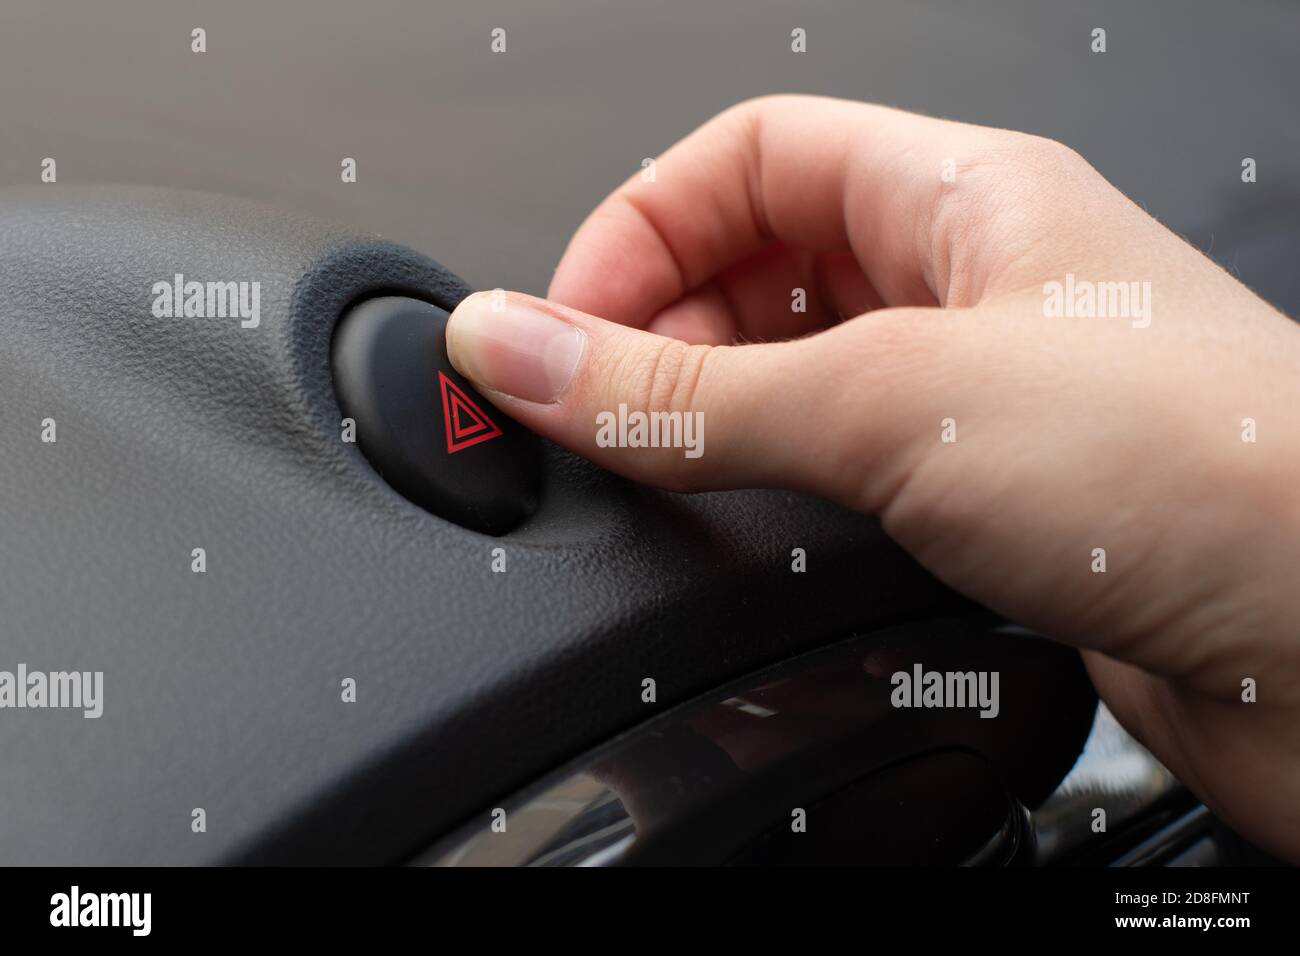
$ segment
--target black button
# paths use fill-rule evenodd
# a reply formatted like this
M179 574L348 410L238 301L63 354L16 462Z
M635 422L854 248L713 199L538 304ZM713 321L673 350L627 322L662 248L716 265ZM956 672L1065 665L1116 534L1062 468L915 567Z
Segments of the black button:
M435 514L472 529L496 535L511 529L536 509L540 469L537 437L491 405L449 364L444 331L448 313L417 299L393 296L370 299L354 307L339 323L333 341L333 366L337 393L344 415L355 420L357 444L376 470L401 494Z

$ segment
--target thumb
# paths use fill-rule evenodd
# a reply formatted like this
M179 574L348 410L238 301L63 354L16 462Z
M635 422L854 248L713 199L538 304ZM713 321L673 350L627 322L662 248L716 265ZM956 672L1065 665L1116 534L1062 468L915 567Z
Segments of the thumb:
M544 300L516 293L489 292L470 295L455 309L447 325L448 354L453 365L499 407L531 429L613 471L636 480L677 491L749 487L783 487L811 491L861 506L833 461L844 461L847 441L861 441L816 420L833 407L834 396L813 394L827 378L826 334L788 342L735 346L694 345L613 323Z

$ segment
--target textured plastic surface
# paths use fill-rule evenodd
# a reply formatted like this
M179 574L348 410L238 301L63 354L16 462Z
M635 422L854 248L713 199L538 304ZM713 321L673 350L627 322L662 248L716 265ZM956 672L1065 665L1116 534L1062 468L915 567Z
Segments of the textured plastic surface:
M416 506L383 482L355 445L342 443L330 365L331 329L350 304L380 294L408 294L450 310L469 290L437 264L411 251L247 203L207 195L122 188L53 186L0 192L0 668L104 671L102 718L49 709L0 712L0 863L388 862L402 859L501 796L659 709L762 665L873 625L934 613L960 604L889 542L875 522L811 498L769 490L683 497L634 486L547 446L540 508L518 531L493 539L447 522ZM232 318L155 318L152 286L180 274L188 281L260 281L260 323L253 329ZM808 572L791 573L791 548L807 549ZM641 680L657 680L658 704L641 703ZM505 547L508 571L492 573L492 548ZM57 420L57 443L41 442L43 419ZM206 810L207 833L191 832L192 809ZM192 572L192 549L206 549L206 572ZM341 701L343 679L356 680L356 703Z

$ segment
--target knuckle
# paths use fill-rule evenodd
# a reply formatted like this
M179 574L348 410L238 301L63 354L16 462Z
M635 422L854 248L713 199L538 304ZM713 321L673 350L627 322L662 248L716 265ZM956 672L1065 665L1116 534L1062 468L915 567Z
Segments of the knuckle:
M1011 133L1014 148L1019 151L1029 164L1040 166L1048 170L1054 169L1064 163L1076 162L1081 159L1078 153L1067 145L1057 140L1039 135L1020 132Z
M946 406L935 397L951 393L948 381L966 346L964 330L973 319L962 310L892 309L888 313L854 319L819 366L826 371L819 387L834 407L860 410L860 414L837 416L821 443L835 498L859 510L876 514L893 500L916 459L918 450L928 447L928 438L936 434Z
M932 221L933 259L944 264L949 292L944 305L972 305L979 301L986 287L1035 261L1064 222L1073 215L1080 197L1093 195L1101 177L1073 148L1043 136L1005 130L982 130L966 145L959 188L942 190L937 194Z
M657 422L665 412L669 418L663 419L680 425L656 425L668 428L670 434L684 436L688 417L701 411L695 407L702 396L701 382L714 346L688 344L679 340L664 338L648 348L629 347L609 369L612 403L625 403L630 411L644 412ZM652 476L655 485L673 492L690 492L707 484L713 465L702 457L687 457L682 446L675 443L640 448L628 461L634 463L639 474Z
M1045 137L1012 131L990 130L984 132L971 146L968 168L981 188L977 192L987 202L1010 194L1023 201L1034 197L1058 192L1064 186L1088 178L1096 178L1096 173L1083 157L1067 145Z
M751 97L741 101L730 108L727 112L734 112L744 114L762 113L788 105L795 105L800 101L808 98L798 94L784 93L770 93Z
M1031 172L1040 175L1055 175L1064 167L1072 167L1084 162L1081 156L1070 147L1056 140L1039 135L1007 130L991 131L978 150L985 163L1009 172Z
M645 357L640 374L636 378L640 387L641 408L655 410L684 412L692 409L706 360L713 347L706 345L691 345L675 339L667 339Z
M724 126L731 124L735 128L752 134L761 127L765 120L778 114L804 110L821 98L813 95L793 93L771 93L755 96L738 102L724 110L715 117L715 121Z

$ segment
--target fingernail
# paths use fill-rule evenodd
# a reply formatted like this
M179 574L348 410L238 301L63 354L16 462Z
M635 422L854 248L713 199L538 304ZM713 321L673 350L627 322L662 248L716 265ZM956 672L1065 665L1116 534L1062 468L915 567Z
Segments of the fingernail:
M446 329L449 358L456 369L477 384L527 401L549 403L557 401L572 380L583 352L586 336L579 328L499 292L480 292L465 298L451 315Z

